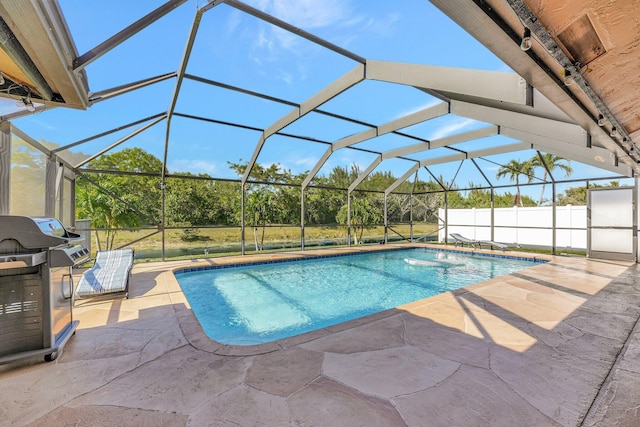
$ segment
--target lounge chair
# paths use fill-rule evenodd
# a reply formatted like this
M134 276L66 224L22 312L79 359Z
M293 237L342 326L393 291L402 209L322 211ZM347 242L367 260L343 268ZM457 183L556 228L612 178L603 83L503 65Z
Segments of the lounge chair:
M460 246L464 247L465 243L466 244L475 248L479 246L480 242L477 240L470 239L463 236L457 233L452 233L449 235L453 238L455 242L455 246L461 245Z
M100 251L97 253L94 266L85 272L79 282L75 292L76 298L92 297L107 294L124 292L126 298L128 298L128 291L133 263L134 253L133 249L117 249L119 250Z
M482 245L489 246L492 250L494 247L504 251L508 249L509 245L489 240L481 240L483 241L478 241L478 245L482 248Z

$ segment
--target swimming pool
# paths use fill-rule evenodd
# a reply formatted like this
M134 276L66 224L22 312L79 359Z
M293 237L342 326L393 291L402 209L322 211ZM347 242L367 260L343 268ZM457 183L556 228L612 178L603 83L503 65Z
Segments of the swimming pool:
M174 273L194 313L208 336L214 340L224 344L241 345L254 345L273 341L336 324L520 270L532 266L535 261L505 257L496 257L449 251L445 252L421 248L391 250L299 260L292 260L236 266L218 266L179 270Z

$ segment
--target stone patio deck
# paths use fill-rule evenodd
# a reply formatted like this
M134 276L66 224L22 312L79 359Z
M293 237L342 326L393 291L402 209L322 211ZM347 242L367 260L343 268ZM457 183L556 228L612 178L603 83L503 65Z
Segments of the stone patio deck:
M208 339L193 316L171 270L191 264L234 262L234 258L135 264L129 299L115 298L82 301L73 312L81 324L59 358L50 364L35 360L0 366L0 425L173 426L179 425L250 426L572 426L581 425L640 426L640 281L638 265L630 263L547 256L550 261L513 274L402 306L373 316L261 347L243 348L220 345ZM310 255L312 251L290 255L278 254L254 256L249 259Z

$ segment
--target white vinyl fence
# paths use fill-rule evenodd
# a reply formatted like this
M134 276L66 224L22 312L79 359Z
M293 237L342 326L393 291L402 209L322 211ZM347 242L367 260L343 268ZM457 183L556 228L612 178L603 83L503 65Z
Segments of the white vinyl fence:
M478 240L491 240L516 246L553 247L553 207L549 206L542 207L528 207L494 208L494 234L492 239L491 232L491 208L471 209L448 209L448 233L458 233L465 237ZM556 248L587 250L587 206L574 206L569 205L556 207ZM445 241L445 231L444 227L445 209L439 209L440 227L438 239L441 243Z

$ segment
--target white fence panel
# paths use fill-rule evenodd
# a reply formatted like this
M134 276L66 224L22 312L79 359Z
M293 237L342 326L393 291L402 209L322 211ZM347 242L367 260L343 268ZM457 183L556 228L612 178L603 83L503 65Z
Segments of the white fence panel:
M489 227L491 226L491 213L489 208L489 210L485 209L475 209L475 224L478 225L483 225Z
M527 207L517 208L516 212L518 224L521 227L543 227L552 228L553 222L553 218L552 207L548 206L543 207Z
M498 208L494 209L494 236L493 240L515 246L544 246L551 247L553 243L553 209L550 205L542 207L528 207ZM587 213L586 206L573 206L569 205L556 207L556 247L561 248L587 250ZM491 240L491 208L477 209L449 209L447 214L448 218L448 233L458 233L466 237L478 240ZM444 223L440 223L439 241L444 242L445 238ZM439 218L445 218L444 209L439 209Z
M513 208L501 208L495 209L494 217L495 219L495 224L499 224L502 226L518 226L518 220L517 209L519 209L515 207ZM467 218L465 214L463 213L464 209L454 210L450 209L449 212L456 211L463 215L463 220ZM453 223L451 220L448 222Z

